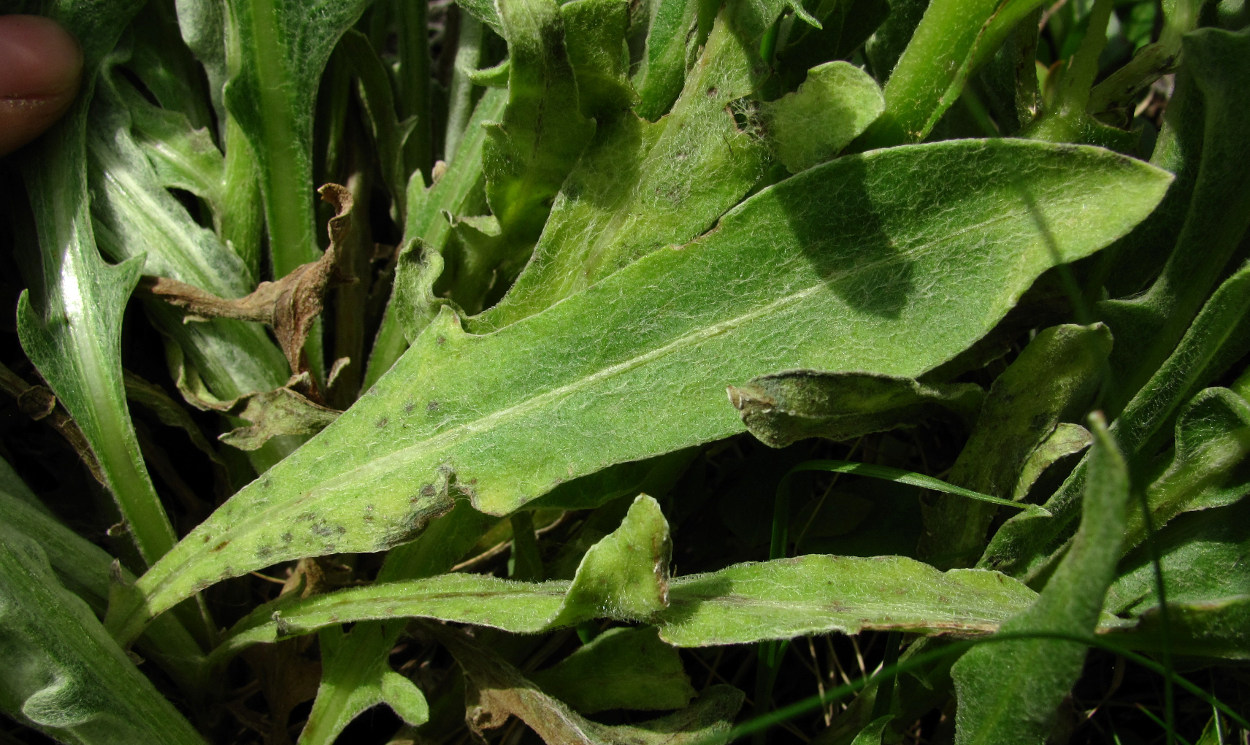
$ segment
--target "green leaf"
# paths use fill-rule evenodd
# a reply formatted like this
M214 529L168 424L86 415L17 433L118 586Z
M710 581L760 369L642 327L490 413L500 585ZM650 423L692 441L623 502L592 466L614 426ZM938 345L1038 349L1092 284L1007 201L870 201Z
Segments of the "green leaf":
M1203 604L1226 596L1250 595L1250 574L1244 571L1245 563L1250 557L1250 501L1244 499L1230 506L1183 514L1157 533L1154 540L1164 578L1168 603ZM1123 615L1139 615L1160 604L1151 553L1141 546L1124 560L1122 572L1108 593L1106 610Z
M913 379L858 373L826 373L814 371L795 371L761 376L742 386L729 386L730 402L738 409L746 427L754 436L771 447L784 447L807 437L824 437L835 441L850 440L863 435L916 424L920 419L943 414L955 414L966 421L974 419L984 394L978 386L971 384L926 384Z
M795 173L832 158L870 125L884 111L884 101L880 88L868 74L848 62L834 61L812 68L803 84L794 92L762 105L761 113L778 157L788 170Z
M586 719L569 709L567 705L544 692L496 654L459 633L441 629L431 629L462 666L472 684L468 694L466 719L472 729L481 737L483 730L501 727L511 715L521 719L547 743L582 743L586 745L673 745L717 741L716 736L725 733L743 700L741 692L728 686L712 686L687 709L660 719L635 725L606 726Z
M660 640L654 627L609 629L553 666L530 676L543 690L585 715L612 709L653 710L679 709L687 705L696 695L676 649Z
M644 496L636 499L619 528L587 551L572 582L523 583L489 576L452 574L350 589L300 600L282 600L258 608L237 624L211 657L216 664L248 645L304 634L332 624L403 617L419 617L489 626L517 633L534 633L598 618L655 623L663 640L682 647L742 643L833 631L855 633L866 628L936 633L985 633L1028 605L1037 596L1024 585L998 574L979 570L957 570L944 574L926 564L902 557L855 558L812 555L763 563L740 564L714 573L668 579L668 528L654 500Z
M1056 263L1086 256L1125 231L1158 201L1168 178L1148 166L1100 150L1005 141L957 141L873 152L817 166L758 194L721 219L719 229L685 246L653 253L548 310L487 335L465 334L455 313L445 308L386 377L320 435L240 492L188 535L166 562L140 579L131 598L112 610L114 627L126 635L198 587L288 558L343 552L383 550L404 541L450 506L442 485L450 480L484 512L507 514L569 479L618 463L657 455L740 432L743 426L724 398L725 385L780 369L866 370L896 376L915 376L960 352L997 322L1038 274ZM1083 186L1080 201L1070 197L1074 180ZM534 432L544 432L544 448L533 448Z
M936 634L974 634L994 631L1003 621L1028 606L1037 597L1029 588L999 574L977 570L953 570L945 574L924 563L903 557L849 557L808 555L787 559L737 565L712 573L676 578L670 584L670 606L659 619L661 638L678 646L707 646L744 643L831 632L853 634L867 629Z
M1195 396L1177 419L1175 454L1166 471L1147 488L1146 496L1151 515L1151 523L1157 529L1184 511L1208 509L1228 505L1250 494L1246 461L1250 451L1250 404L1229 389L1210 388ZM1124 544L1126 550L1135 546L1147 538L1146 526L1139 511L1129 515Z
M270 258L274 277L281 277L319 256L315 232L312 158L313 110L321 74L340 35L354 23L368 3L364 0L318 0L312 4L298 0L226 0L229 28L226 35L231 45L226 58L232 62L224 91L225 107L246 137L259 167L259 180L269 234Z
M992 385L975 427L947 478L952 483L998 497L1010 497L1028 458L1063 419L1077 416L1087 408L1103 375L1113 339L1105 325L1097 324L1089 326L1063 325L1042 330ZM983 548L995 509L989 505L939 497L924 506L926 531L917 551L941 568L972 565Z
M283 387L272 391L255 394L249 397L243 409L236 415L250 424L237 428L219 436L222 442L243 450L257 450L272 438L287 435L312 435L322 430L336 419L341 412L317 404L290 388Z
M1092 436L1085 428L1075 424L1060 422L1047 438L1031 452L1022 467L1011 498L1015 501L1024 500L1037 480L1049 467L1064 458L1083 451L1092 444Z
M8 530L31 541L43 551L55 575L53 580L83 601L98 615L103 615L107 604L113 571L119 571L124 581L133 582L133 575L123 568L114 567L115 559L103 550L77 534L36 504L29 503L14 495L16 490L27 488L1 459L0 465L15 481L0 485L0 513L4 514ZM138 641L137 646L144 656L154 661L186 691L202 690L206 682L206 668L201 648L174 614L166 614L155 621Z
M1194 169L1192 187L1169 198L1178 217L1184 215L1170 253L1159 275L1144 293L1134 286L1132 298L1106 301L1099 308L1118 341L1113 363L1119 388L1110 404L1115 407L1136 393L1177 348L1192 321L1220 279L1250 226L1250 174L1238 167L1242 146L1250 135L1250 117L1246 116L1241 94L1250 86L1250 65L1244 64L1250 53L1250 28L1236 34L1208 27L1187 35L1183 41L1185 72L1177 77L1183 104L1168 116L1174 130L1163 135L1161 146L1172 140L1179 148L1179 164L1167 164L1174 169ZM1175 226L1165 223L1151 228L1169 239ZM1180 187L1190 186L1190 174L1182 173ZM1200 123L1182 120L1201 115ZM1194 153L1201 153L1195 165Z
M560 7L555 0L501 0L498 4L510 55L508 103L501 122L488 124L484 160L487 181L486 190L489 203L505 234L520 242L533 241L543 228L551 202L568 172L594 133L594 123L580 112L578 86L568 57Z
M392 670L385 656L360 657L354 654L353 645L345 644L346 634L336 626L321 630L319 637L322 666L322 678L317 693L318 701L324 697L337 699L339 706L332 712L314 707L300 736L299 742L305 745L312 743L331 743L356 716L377 704L386 703L410 725L416 726L427 722L429 712L425 697L412 681ZM368 624L361 627L359 633L378 640L387 635L384 626L377 624Z
M969 74L998 48L1016 23L1042 4L1039 0L1020 0L1004 3L993 0L938 0L928 5L910 40L889 75L884 89L885 111L865 136L865 144L870 147L880 147L925 139L942 115L958 97Z
M672 550L667 523L655 499L644 495L635 500L620 527L595 545L586 553L569 588L561 612L551 623L570 625L589 618L604 617L620 620L646 619L664 610L668 603L669 566Z
M560 12L565 30L565 42L577 85L578 103L581 113L585 116L597 119L627 110L638 98L628 78L629 56L626 40L629 10L629 4L620 0L574 0L560 4Z
M141 270L137 261L107 266L96 249L89 209L85 133L91 90L102 59L140 3L65 2L55 6L61 22L80 39L88 39L84 47L84 90L71 112L33 147L23 150L18 161L33 213L38 240L21 241L18 258L25 261L33 286L19 297L16 326L24 350L76 423L96 457L105 480L145 562L155 563L177 540L144 465L126 405L121 369L120 348L122 313Z
M747 193L763 174L767 152L761 139L739 129L731 110L734 102L754 92L762 79L757 53L739 39L724 18L718 20L672 111L654 125L628 112L601 121L593 141L566 179L530 261L502 301L470 321L472 331L484 334L537 312L607 276L631 262L666 245L685 243L703 232Z
M452 220L462 218L484 207L484 176L481 163L486 134L483 124L501 116L507 101L507 94L501 90L489 90L484 93L475 108L457 150L442 175L427 190L419 171L412 174L407 187L407 214L391 297L371 353L362 389L367 390L390 368L420 331L432 320L447 299L435 296L435 283L444 272L444 253L452 232ZM453 264L453 272L459 268Z
M60 741L90 745L126 745L139 742L204 743L188 722L136 667L106 631L86 604L60 584L41 546L6 520L0 524L0 652L6 662L6 674L0 677L0 710L14 719Z
M1078 643L1051 640L1035 640L979 646L966 653L951 669L958 701L956 739L957 743L1043 743L1049 735L1056 711L1080 675L1086 650ZM1001 632L1054 632L1085 636L1093 632L1098 623L1103 602L1119 561L1129 490L1127 468L1102 420L1092 417L1094 437L1080 527L1073 544L1034 604L1002 625Z
M1172 434L1167 427L1180 406L1192 397L1203 384L1224 371L1250 349L1250 264L1245 264L1221 285L1208 301L1173 353L1129 403L1111 428L1120 449L1127 454L1131 462L1143 457L1151 464L1162 445L1162 437ZM1084 460L1044 505L1054 516L1039 524L1034 516L1018 515L1005 522L992 539L978 565L1030 580L1045 576L1062 554L1065 543L1069 542L1087 466Z
M687 71L694 63L699 42L696 33L699 0L656 0L650 3L650 20L643 57L632 79L640 99L635 109L637 115L654 122L667 112L682 90Z
M1117 627L1110 632L1109 637L1116 642L1133 648L1156 652L1166 649L1173 655L1196 656L1227 660L1250 661L1250 595L1236 595L1201 602L1181 603L1168 602L1166 622L1158 606L1150 608L1137 617L1137 623L1129 627Z

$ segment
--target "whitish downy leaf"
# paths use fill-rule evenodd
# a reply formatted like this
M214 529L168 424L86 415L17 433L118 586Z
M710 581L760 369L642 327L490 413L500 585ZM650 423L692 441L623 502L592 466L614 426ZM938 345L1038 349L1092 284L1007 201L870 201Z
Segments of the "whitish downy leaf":
M1166 173L1105 151L1025 142L961 140L872 152L819 165L757 194L721 219L718 229L684 246L652 253L545 311L489 334L465 334L455 313L445 307L386 376L321 434L233 497L197 528L112 611L114 627L131 636L149 618L198 588L287 558L386 549L411 538L426 521L451 507L443 486L450 481L482 511L505 515L576 476L741 432L741 420L725 400L726 385L781 369L861 370L912 378L958 353L996 324L1037 275L1055 263L1086 256L1124 232L1154 206L1168 183ZM533 448L535 432L544 436L544 448Z
M1010 497L1027 459L1063 419L1076 417L1086 409L1100 382L1112 344L1111 335L1105 325L1097 324L1089 326L1065 325L1043 329L992 385L972 433L947 477L953 483L998 497ZM967 566L974 563L983 549L995 507L939 496L924 505L925 533L917 550L938 567Z
M1079 643L1053 640L1035 640L986 645L969 650L951 669L958 701L956 742L961 743L1043 743L1050 733L1056 711L1080 675L1087 649ZM1114 578L1125 521L1129 486L1126 466L1102 420L1091 418L1094 436L1080 528L1072 545L1034 605L1002 625L1002 632L1052 632L1089 636L1096 628L1107 589Z
M813 371L794 371L761 376L744 385L728 387L731 404L738 409L746 427L755 437L772 447L784 447L800 439L817 436L839 441L903 426L912 426L922 418L952 414L965 421L974 421L985 392L974 384L927 384L911 379L852 372L828 373Z
M868 74L851 64L843 61L834 61L812 68L799 88L775 101L763 104L761 114L778 157L790 172L795 173L832 158L870 125L884 109L884 101L880 88Z
M568 705L545 692L499 656L458 632L442 627L430 627L435 636L457 659L470 681L466 717L469 726L480 735L486 730L503 726L512 715L522 720L547 743L566 745L683 745L687 743L717 742L719 736L727 731L744 698L741 692L729 686L712 686L688 708L657 720L633 725L607 726L584 718L570 709Z
M1033 602L1037 594L1017 581L983 570L957 570L944 574L921 562L901 557L856 558L813 555L761 563L738 564L716 572L670 579L667 572L668 528L654 499L639 496L619 528L589 549L572 581L520 582L479 575L445 574L425 579L378 584L260 607L239 623L212 656L217 662L251 644L309 633L325 626L356 621L414 617L489 626L517 633L535 633L596 618L648 622L658 626L662 640L678 646L704 646L789 638L804 634L882 629L934 633L986 633Z
M84 90L69 114L34 146L24 149L17 157L33 213L38 238L19 241L18 256L33 286L19 297L16 325L23 349L75 421L95 455L105 481L144 560L152 564L177 541L143 462L125 400L120 355L122 315L141 268L137 260L107 266L96 248L89 206L85 130L92 91L101 61L141 3L67 2L56 3L53 15L84 44Z
M89 745L128 745L141 742L181 743L204 743L191 725L137 668L107 632L85 602L62 586L41 546L7 521L0 523L0 651L7 669L0 679L0 708L6 715L62 742Z
M661 641L653 627L610 629L554 665L530 676L542 689L584 715L612 709L655 710L679 709L690 703L696 692L684 670L676 648Z
M16 534L24 536L42 549L58 582L71 594L78 597L97 615L103 615L107 605L114 558L102 549L71 530L45 510L14 495L16 490L27 488L9 468L7 463L0 461L0 465L14 481L0 485L0 514L4 514L6 527ZM185 690L194 690L205 684L206 669L201 648L174 614L166 614L155 621L135 645L146 659L153 660ZM128 581L133 581L133 576L125 569L119 570Z
M135 121L161 116L133 92L127 94L128 85L115 70L103 80L92 110L92 124L87 138L92 167L92 215L101 250L115 262L142 257L144 274L173 278L222 297L241 297L255 289L255 277L236 253L211 232L199 225L167 189L167 185L134 138ZM222 319L187 324L180 313L150 299L147 305L159 330L181 349L183 374L192 374L208 387L214 398L229 401L251 393L276 389L285 382L290 373L281 353L260 325Z

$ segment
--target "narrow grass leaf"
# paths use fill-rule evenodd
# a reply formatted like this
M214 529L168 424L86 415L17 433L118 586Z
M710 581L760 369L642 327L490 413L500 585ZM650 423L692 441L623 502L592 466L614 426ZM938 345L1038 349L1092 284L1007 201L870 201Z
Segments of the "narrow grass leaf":
M802 463L792 469L790 473L809 471L825 471L851 474L895 482L923 488L963 498L1016 509L1020 509L1043 516L1047 515L1045 509L1037 505L1022 504L963 488L933 477L902 469L865 463L834 460L816 460Z
M1091 254L1140 220L1160 198L1169 178L1151 167L1097 149L1002 141L954 141L848 156L805 171L754 196L720 220L720 228L691 244L650 254L545 311L486 335L465 334L456 314L445 308L386 376L326 430L219 508L112 610L114 628L133 634L146 620L202 586L289 558L386 549L405 541L451 506L445 489L452 484L485 513L508 514L567 480L619 463L657 455L740 432L743 424L724 398L726 385L784 369L862 370L912 378L957 354L997 323L1038 274L1056 263ZM1072 198L1073 178L1080 173L1081 198ZM545 447L533 448L535 432L544 433Z
M1087 649L1076 643L1042 640L989 645L974 648L956 662L951 671L958 700L956 743L1001 743L1015 745L1044 742L1050 734L1056 711L1080 675ZM1004 632L1044 631L1088 636L1097 626L1103 601L1119 560L1129 488L1126 466L1102 420L1092 418L1094 440L1080 528L1070 550L1034 604L1001 626Z

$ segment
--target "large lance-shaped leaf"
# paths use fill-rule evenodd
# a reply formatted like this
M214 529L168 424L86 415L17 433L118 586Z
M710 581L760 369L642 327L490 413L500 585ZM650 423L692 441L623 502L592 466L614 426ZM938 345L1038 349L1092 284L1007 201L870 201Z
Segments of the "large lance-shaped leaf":
M878 151L819 165L756 195L725 216L716 230L685 246L653 253L547 310L487 335L466 334L454 312L446 308L367 395L316 438L228 501L143 578L112 612L114 628L129 636L151 616L205 585L283 560L329 553L384 550L409 538L429 518L450 508L444 488L451 479L485 513L507 514L566 480L621 462L640 459L741 432L744 426L725 398L725 385L779 369L865 370L912 377L955 355L994 325L1042 270L1093 252L1131 227L1158 202L1170 178L1155 168L1098 149L993 140L948 142Z

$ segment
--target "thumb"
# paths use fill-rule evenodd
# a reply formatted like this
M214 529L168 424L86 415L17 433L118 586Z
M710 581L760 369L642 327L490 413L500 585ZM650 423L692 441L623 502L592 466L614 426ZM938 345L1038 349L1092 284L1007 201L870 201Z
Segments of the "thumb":
M0 17L0 155L6 154L35 138L65 113L78 91L83 63L82 52L76 41L54 21L39 16L9 15Z

